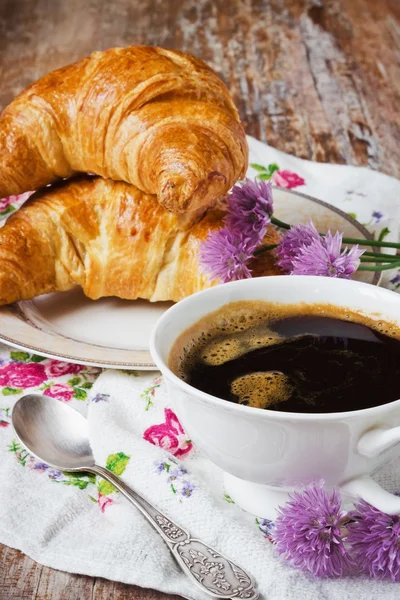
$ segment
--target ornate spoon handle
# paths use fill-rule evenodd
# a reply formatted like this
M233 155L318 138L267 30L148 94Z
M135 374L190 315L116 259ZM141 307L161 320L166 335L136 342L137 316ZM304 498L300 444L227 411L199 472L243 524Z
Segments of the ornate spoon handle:
M145 500L114 474L106 469L97 465L90 470L112 483L126 498L136 506L154 527L164 540L185 574L199 587L208 594L218 598L228 599L235 598L247 600L254 600L259 597L253 578L237 565L223 556L217 551L200 541L191 537L187 531L176 524Z

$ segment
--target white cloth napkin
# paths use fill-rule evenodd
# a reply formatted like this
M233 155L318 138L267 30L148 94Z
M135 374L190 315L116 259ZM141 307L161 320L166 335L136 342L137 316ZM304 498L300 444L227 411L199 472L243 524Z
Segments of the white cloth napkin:
M387 598L397 600L399 593L397 586L389 582L375 582L361 576L335 580L316 580L290 568L277 557L268 538L268 524L260 514L257 519L241 511L224 492L221 470L214 466L191 445L170 405L160 373L105 371L99 377L96 369L61 363L3 347L0 356L0 542L21 550L40 563L62 570L107 578L197 599L206 598L185 577L172 559L166 546L139 512L105 482L86 476L77 478L56 471L42 464L19 446L10 423L12 405L23 393L39 391L68 403L88 417L92 447L98 464L106 465L146 498L196 536L218 549L254 575L263 598L270 600L322 598L332 600ZM400 208L400 182L384 175L362 168L318 164L293 158L250 138L251 162L266 166L276 163L279 167L273 177L277 184L297 187L300 191L327 201L347 212L354 213L361 222L378 231L386 226L397 240ZM400 460L379 473L379 479L388 490L400 491ZM395 290L398 284L395 271L386 274L385 285ZM249 169L249 177L257 172Z

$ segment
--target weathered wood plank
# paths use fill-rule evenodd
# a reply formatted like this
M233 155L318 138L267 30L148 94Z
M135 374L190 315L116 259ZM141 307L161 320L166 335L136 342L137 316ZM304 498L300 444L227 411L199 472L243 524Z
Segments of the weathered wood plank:
M1 74L0 106L4 106L27 84L49 70L77 59L93 50L116 45L147 43L179 48L201 56L217 70L227 83L239 108L248 132L282 150L315 160L367 165L400 176L400 127L397 117L400 94L400 5L393 0L351 0L237 0L227 3L223 0L177 0L170 4L159 0L135 3L124 0L106 1L88 0L83 3L78 0L4 0L0 5L0 32Z
M34 598L40 581L41 573L44 568L16 550L0 545L0 600L30 600Z
M97 578L93 588L93 594L91 600L108 600L112 599L121 600L181 600L176 596L162 594L154 590L147 590L137 587L129 586L116 582L111 582Z
M36 563L28 557L16 550L0 545L0 600L135 600L179 600L176 596L162 594L154 590L146 590L138 587L110 581L100 578L95 578L71 574L44 567Z

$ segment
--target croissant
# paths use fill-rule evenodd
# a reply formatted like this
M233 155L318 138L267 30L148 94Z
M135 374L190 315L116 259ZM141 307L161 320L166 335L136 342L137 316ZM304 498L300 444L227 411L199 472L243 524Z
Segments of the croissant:
M0 118L0 198L42 187L60 178L67 178L79 171L133 184L146 193L155 195L164 207L176 213L199 213L212 204L246 173L248 161L248 147L238 113L224 84L205 63L187 54L155 47L139 46L97 52L73 64L50 73L26 89L5 109Z
M199 245L212 230L222 227L225 211L221 205L207 211L203 219L186 231L179 231L177 216L160 206L155 197L147 195L134 186L97 177L84 176L42 190L33 195L22 208L11 216L0 230L0 305L31 298L45 293L67 290L77 285L81 286L86 296L94 300L104 296L115 296L127 299L169 300L178 301L191 294L214 285L200 270L198 259ZM272 253L267 252L254 259L252 267L257 275L278 273ZM266 243L275 243L279 234L272 228L268 231Z

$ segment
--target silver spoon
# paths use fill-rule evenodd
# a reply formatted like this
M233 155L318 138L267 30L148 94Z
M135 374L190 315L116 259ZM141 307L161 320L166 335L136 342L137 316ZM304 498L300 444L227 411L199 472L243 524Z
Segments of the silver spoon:
M246 600L255 600L258 596L254 581L245 571L215 550L199 540L191 537L190 533L172 521L133 490L111 471L95 464L89 441L87 420L79 413L67 405L53 398L29 393L17 401L12 412L12 422L19 440L35 456L49 465L60 470L75 472L86 471L99 475L111 483L131 502L140 510L164 540L183 571L204 592L218 598L238 598Z

